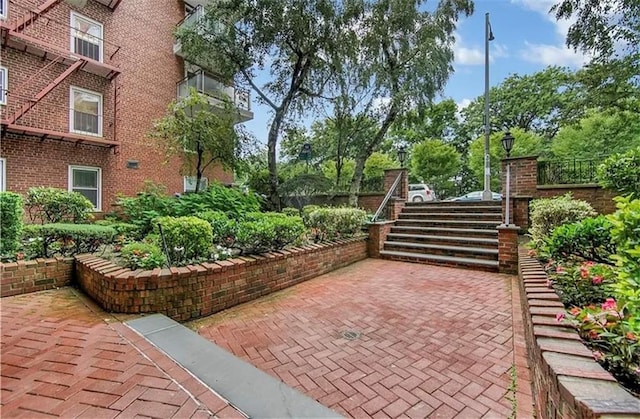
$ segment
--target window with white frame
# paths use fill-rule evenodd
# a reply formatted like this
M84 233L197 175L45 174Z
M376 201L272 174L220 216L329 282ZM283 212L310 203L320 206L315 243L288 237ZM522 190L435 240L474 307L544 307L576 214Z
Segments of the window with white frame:
M8 78L8 70L4 67L0 67L0 105L6 105L7 103Z
M70 94L70 132L98 136L102 136L102 101L103 99L101 94L76 87L71 87Z
M96 211L101 211L101 194L102 190L101 179L101 168L81 166L69 166L69 191L77 192L83 195L91 202L92 202Z
M2 192L6 191L6 159L4 158L0 158L0 192Z
M8 0L0 0L0 19L6 19L8 15Z
M76 54L102 62L103 56L103 24L71 11L71 51Z
M184 192L195 192L196 188L197 178L196 176L184 176ZM206 189L208 185L208 180L206 177L202 177L200 181L200 184L199 191L202 191Z

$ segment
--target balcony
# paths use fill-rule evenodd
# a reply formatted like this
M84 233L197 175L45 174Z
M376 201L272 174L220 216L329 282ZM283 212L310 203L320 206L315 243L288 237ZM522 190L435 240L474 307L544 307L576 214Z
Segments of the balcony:
M197 5L177 26L178 29L185 28L196 28L199 33L203 34L205 29L212 29L220 32L223 28L223 25L218 22L210 22L205 17L205 11L203 5ZM206 68L211 71L216 71L216 68L209 65L210 63L205 62L195 57L191 57L184 51L180 42L176 39L174 43L173 50L174 54L181 57L186 60L201 67Z
M239 122L245 122L254 118L251 110L250 93L245 90L226 85L223 83L208 75L203 71L199 71L185 78L177 83L177 95L179 99L187 97L189 93L189 88L193 87L200 93L206 95L212 108L220 109L224 108L224 99L228 97L239 111Z

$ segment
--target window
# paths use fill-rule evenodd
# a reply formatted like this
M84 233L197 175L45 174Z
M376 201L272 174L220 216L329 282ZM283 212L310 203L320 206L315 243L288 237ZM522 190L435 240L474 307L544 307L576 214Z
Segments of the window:
M184 179L184 192L195 192L196 188L196 176L185 176ZM200 181L200 186L199 191L203 191L208 185L208 179L204 177L202 177Z
M102 62L103 52L103 26L98 22L73 12L71 12L71 51L79 55L98 61Z
M6 19L8 14L8 1L6 0L0 0L0 19Z
M96 211L101 211L101 168L78 166L69 166L69 191L77 192L83 195L91 202L92 202Z
M4 67L0 67L0 105L6 105L7 103L8 78L8 70Z
M70 131L72 132L97 136L102 136L102 96L100 94L75 87L71 87L70 96Z
M2 192L6 191L6 159L2 158L0 158L0 192Z

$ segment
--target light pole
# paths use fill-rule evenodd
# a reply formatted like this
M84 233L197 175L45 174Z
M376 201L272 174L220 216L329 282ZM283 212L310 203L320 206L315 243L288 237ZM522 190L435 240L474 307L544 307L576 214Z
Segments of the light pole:
M505 222L506 225L510 225L510 176L511 178L510 169L510 161L507 161L506 168L506 188L505 195L506 193ZM504 135L502 139L502 145L507 154L507 158L509 158L515 139L508 130Z
M492 200L492 193L490 189L490 175L491 177L489 150L490 125L489 112L489 41L495 40L494 38L489 20L489 14L488 11L485 15L485 77L484 108L485 132L484 157L484 188L482 196L483 200L488 201Z

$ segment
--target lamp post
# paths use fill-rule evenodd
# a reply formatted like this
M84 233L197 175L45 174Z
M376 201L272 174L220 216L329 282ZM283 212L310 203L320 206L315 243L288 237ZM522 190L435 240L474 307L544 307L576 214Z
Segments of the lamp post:
M406 157L406 150L404 146L400 146L398 149L397 153L401 166L401 168L404 168L404 164Z
M505 224L510 226L510 176L511 178L510 169L510 162L508 161L506 165L506 195ZM510 153L513 147L515 139L509 131L506 131L501 141L508 158L510 157Z
M491 172L490 168L489 145L490 130L489 107L489 41L495 40L494 38L489 20L489 13L485 13L485 81L484 104L485 135L484 152L484 188L482 196L483 200L488 201L492 200L492 193L490 189L490 178Z

